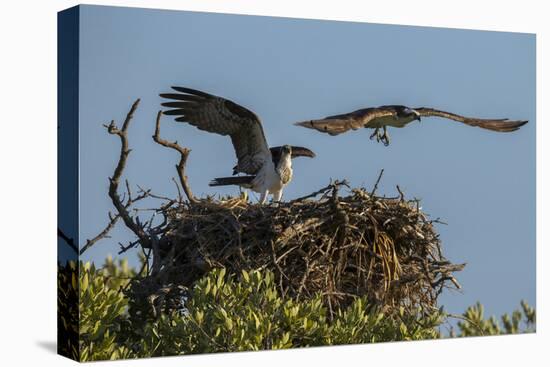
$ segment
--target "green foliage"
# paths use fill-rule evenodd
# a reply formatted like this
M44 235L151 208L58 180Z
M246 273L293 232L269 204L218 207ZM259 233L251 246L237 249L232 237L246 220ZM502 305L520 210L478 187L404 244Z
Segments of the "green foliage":
M502 315L499 322L493 315L489 319L484 318L484 307L479 302L475 305L468 308L461 317L465 321L458 322L458 327L460 331L459 336L463 337L470 336L497 335L535 332L536 316L536 311L524 301L521 301L521 310L517 309L511 315L507 314Z
M334 318L330 319L327 307L318 295L305 299L297 300L279 295L272 272L266 271L252 271L239 274L226 274L225 269L216 269L200 280L189 291L184 312L161 313L156 319L142 322L138 325L132 324L128 316L128 300L121 291L136 274L124 260L116 264L109 258L103 267L97 270L93 264L80 264L80 272L78 280L80 303L80 360L84 361L214 352L293 348L313 346L440 338L439 326L445 321L445 314L440 311L426 313L418 309L410 310L403 308L391 313L384 313L367 304L366 298L358 298L349 306L336 312ZM468 309L463 318L470 321L459 323L460 336L485 335L519 332L523 326L521 320L523 315L528 328L534 329L535 311L523 302L523 313L516 312L502 319L502 328L493 317L486 320L483 316L483 307L479 304Z
M374 311L367 311L365 299L359 298L346 310L338 312L334 320L330 321L326 307L322 303L320 295L301 301L283 298L277 293L273 273L255 271L242 273L239 280L225 274L225 269L216 269L196 284L186 305L186 313L180 314L164 315L156 322L147 327L144 337L144 348L153 356L179 354L292 348L327 345L434 338L439 336L436 328L441 321L439 313L425 317L417 313L407 314L403 308L398 315L393 316Z
M322 306L320 299L316 298L298 303L290 299L285 301L278 294L275 288L273 273L267 272L263 275L259 272L243 272L239 283L230 277L226 278L224 269L218 269L199 281L193 291L187 306L189 314L184 319L189 341L190 352L199 352L204 351L278 349L298 346L321 345L326 323L326 312Z
M78 268L76 262L70 261L64 266L58 265L58 283L57 312L58 352L62 355L78 360L79 358L79 336L78 332L79 326L78 297Z
M80 263L79 292L79 302L80 324L79 332L80 338L80 357L82 361L93 360L116 359L126 358L130 357L130 352L126 347L118 345L117 336L121 330L127 310L128 301L124 296L121 290L136 273L129 268L126 260L121 260L117 265L108 257L102 269L96 269L94 264L86 263Z
M438 327L442 322L443 313L437 311L426 314L419 310L408 311L401 307L396 315L388 315L378 312L366 312L366 308L365 300L360 298L355 301L352 305L343 312L339 311L336 319L329 332L329 345L340 344L349 344L417 340L432 339L440 337Z
M273 274L268 272L263 275L259 272L243 272L239 281L225 275L225 269L217 269L198 282L192 291L184 314L163 315L158 321L149 325L144 336L144 343L152 355L169 355L185 353L198 353L287 348L312 345L322 345L327 326L326 312L319 298L302 302L284 300L278 295L274 285Z

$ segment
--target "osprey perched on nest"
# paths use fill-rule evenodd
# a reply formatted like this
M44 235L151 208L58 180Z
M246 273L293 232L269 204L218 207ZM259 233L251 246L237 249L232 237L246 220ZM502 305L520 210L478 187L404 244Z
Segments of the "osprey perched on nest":
M216 178L210 182L210 186L236 185L250 189L261 194L260 203L265 203L268 194L272 194L274 201L280 201L284 188L292 178L292 165L291 158L302 156L315 157L314 153L306 148L286 145L269 149L259 117L251 111L229 100L200 91L182 87L172 87L177 93L164 93L159 96L175 101L161 103L164 107L173 108L164 112L165 115L174 115L176 121L186 122L202 130L223 135L229 135L235 150L238 162L233 169L233 175L240 173L248 174L244 176L224 177Z
M389 145L389 136L387 132L387 126L402 128L411 122L416 120L420 121L422 117L434 116L454 120L468 125L499 132L509 132L514 131L528 122L524 120L490 119L471 118L444 111L424 107L416 108L411 108L400 105L389 105L377 107L361 109L353 112L339 115L329 116L322 119L299 122L294 124L333 135L337 135L352 130L356 130L363 127L376 129L370 137L372 140L375 136L377 141L382 141L386 146ZM382 127L384 133L379 133Z

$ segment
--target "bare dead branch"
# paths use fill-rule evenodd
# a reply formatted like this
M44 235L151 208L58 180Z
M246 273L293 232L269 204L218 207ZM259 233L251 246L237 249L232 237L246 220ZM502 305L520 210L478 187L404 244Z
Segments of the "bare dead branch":
M381 169L381 170L373 188L373 189L370 194L373 198L383 175L384 171L384 169Z
M397 190L399 193L400 199L401 201L405 201L405 196L401 189L399 185L396 185Z
M109 211L109 221L107 225L101 232L91 239L87 240L85 245L80 251L80 255L81 255L90 248L102 239L109 238L108 233L113 229L117 222L120 217L120 214L116 214L114 217ZM124 207L128 210L133 204L149 196L154 197L150 192L150 190L145 190L140 187L140 195L134 198L132 194L128 180L125 181L127 191L120 200L123 202L126 200L126 203L124 203Z
M321 194L324 194L330 191L337 190L340 186L344 186L349 188L349 184L346 179L341 181L337 180L333 183L331 182L330 184L323 188L305 196L289 201L290 204L298 202L305 200L309 198L313 198Z
M181 191L179 185L176 180L172 177L172 181L173 181L176 187L178 194L178 202L182 203L182 198Z
M118 128L113 121L108 125L105 126L110 134L119 136L121 142L120 155L118 163L111 178L109 178L109 196L118 213L123 220L126 226L137 236L144 247L149 247L151 246L149 237L142 226L135 222L128 212L127 207L128 202L132 202L131 193L128 184L127 189L129 197L127 202L126 205L122 202L118 193L119 182L126 165L127 158L131 151L128 146L128 141L127 132L131 121L140 101L138 98L133 104L125 119L121 129Z
M107 225L101 232L91 239L88 239L85 244L80 251L80 255L81 255L96 243L100 240L107 237L109 232L111 231L120 217L120 215L118 214L114 216L110 213L109 212L109 216L110 220Z
M78 254L79 252L77 247L74 242L74 240L73 238L69 238L58 226L58 228L57 232L59 237L62 238L69 247Z
M138 188L141 195L146 194L147 197L153 198L155 199L167 201L167 202L174 201L173 199L166 196L164 196L156 194L151 193L151 191L150 189L146 190L139 185L137 185Z
M128 245L126 246L119 242L120 251L118 253L119 255L123 253L136 246L139 242L139 240L135 241L130 241Z
M159 111L157 115L155 129L155 133L153 136L153 140L157 143L161 145L175 150L180 153L180 160L176 167L177 172L180 180L180 184L190 203L197 203L198 201L193 195L187 180L187 176L185 174L185 168L188 157L190 150L182 147L178 145L177 141L173 142L173 143L163 139L160 136L160 122L162 114L162 111Z

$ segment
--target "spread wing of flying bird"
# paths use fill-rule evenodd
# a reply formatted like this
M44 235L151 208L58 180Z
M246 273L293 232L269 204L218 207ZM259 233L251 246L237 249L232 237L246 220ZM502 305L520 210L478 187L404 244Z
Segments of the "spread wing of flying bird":
M370 136L372 138L376 137L377 141L382 141L385 145L389 145L389 137L386 131L387 127L403 127L415 120L421 121L421 117L440 117L460 122L472 126L476 126L485 129L500 132L508 132L515 131L528 122L525 120L491 119L473 118L431 108L422 107L418 108L410 108L406 106L398 105L387 105L378 107L361 109L348 113L339 115L329 116L322 119L305 121L294 123L296 125L316 130L331 135L337 135L352 130L356 130L360 128L372 128L376 131ZM382 127L383 133L378 132Z
M500 132L510 132L518 130L522 126L524 125L529 121L525 120L493 119L471 118L452 113L431 108L421 107L419 108L414 108L414 111L418 112L421 117L428 117L433 116L440 117L460 122L472 126L474 126L493 131Z
M287 145L269 149L260 120L255 113L240 105L227 99L189 88L179 87L172 87L177 93L162 93L160 97L172 100L161 105L169 108L163 114L176 116L176 121L189 123L201 130L230 137L237 157L237 164L234 168L234 174L243 173L249 176L227 177L216 178L211 182L211 186L230 185L239 185L261 193L261 203L265 202L267 196L270 192L276 201L280 200L284 186L289 182L292 176L291 160L293 147ZM294 147L299 156L315 157L312 151L301 147Z

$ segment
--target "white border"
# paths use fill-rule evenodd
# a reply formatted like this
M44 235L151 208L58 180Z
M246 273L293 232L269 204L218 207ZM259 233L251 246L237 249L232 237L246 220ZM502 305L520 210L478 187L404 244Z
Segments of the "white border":
M56 292L55 275L56 253L55 215L56 203L56 12L76 4L73 0L42 1L3 1L0 6L0 33L2 37L0 62L1 118L0 137L1 186L2 260L0 266L1 292L0 301L2 365L67 365L71 362L52 353L56 334ZM319 348L274 352L226 354L155 359L155 363L162 366L181 365L191 366L208 365L241 366L276 365L336 365L343 363L438 366L491 365L540 365L539 359L547 360L548 330L548 267L548 230L542 223L549 223L547 214L548 196L544 189L548 184L548 170L543 167L549 149L541 144L548 137L545 101L549 101L548 74L541 66L550 65L548 56L550 33L543 1L443 1L439 0L389 1L316 1L278 0L246 1L186 0L93 1L97 4L325 19L348 20L370 22L537 33L537 291L538 335L477 338L420 342ZM151 360L117 362L117 366L150 364Z

